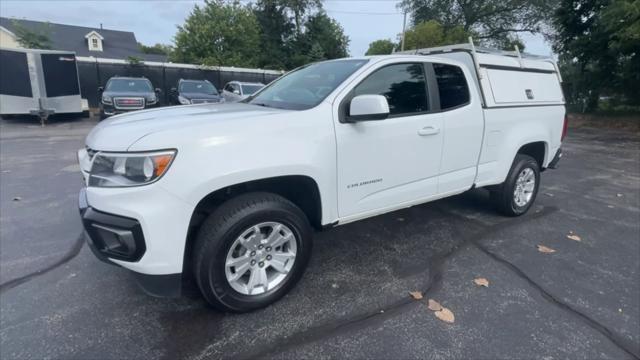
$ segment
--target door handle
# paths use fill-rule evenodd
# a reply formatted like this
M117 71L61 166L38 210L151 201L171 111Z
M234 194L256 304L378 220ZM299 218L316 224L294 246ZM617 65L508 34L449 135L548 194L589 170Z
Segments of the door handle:
M428 126L418 130L418 135L423 136L435 135L439 133L440 131L440 129L430 126Z

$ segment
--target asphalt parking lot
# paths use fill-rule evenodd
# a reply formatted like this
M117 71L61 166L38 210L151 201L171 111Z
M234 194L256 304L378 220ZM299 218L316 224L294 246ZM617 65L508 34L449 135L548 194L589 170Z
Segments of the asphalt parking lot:
M543 172L540 194L532 211L520 218L503 218L490 209L486 192L480 190L317 233L310 267L297 287L281 301L265 309L244 315L216 313L195 293L178 299L151 298L140 291L127 271L99 262L82 242L76 195L82 185L74 153L94 124L93 120L66 120L43 128L23 120L0 120L0 358L72 358L93 359L154 358L176 359L235 358L466 358L483 359L506 358L612 358L640 358L640 135L621 131L583 128L571 130L564 147L565 154L558 170ZM426 298L435 299L454 313L455 323L441 322L427 307ZM409 297L408 291L421 291L425 299L417 301ZM482 277L489 281L489 287L476 286L472 280ZM539 252L537 244L556 250L552 253ZM566 238L572 232L580 237L580 242Z

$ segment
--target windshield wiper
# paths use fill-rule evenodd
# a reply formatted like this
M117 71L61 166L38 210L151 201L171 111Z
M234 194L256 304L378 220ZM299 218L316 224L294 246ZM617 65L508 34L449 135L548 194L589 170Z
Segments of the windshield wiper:
M250 104L264 107L272 107L270 106L265 103L252 103L254 102L250 103Z

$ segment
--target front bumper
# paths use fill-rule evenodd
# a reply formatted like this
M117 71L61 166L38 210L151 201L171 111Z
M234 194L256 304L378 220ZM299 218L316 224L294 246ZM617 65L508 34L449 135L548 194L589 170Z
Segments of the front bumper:
M83 188L79 195L79 208L87 244L97 258L105 262L132 270L137 281L146 292L155 296L179 296L182 292L182 266L188 221L182 227L180 210L188 212L189 208L174 198L170 200L171 195L161 196L159 191L154 191L156 200L147 193L132 197L131 192L104 197L95 194L107 189ZM155 211L145 211L148 215L144 217L145 209L155 209Z
M109 258L125 261L133 262L137 261L142 257L146 250L145 240L140 224L137 220L107 213L97 210L89 206L86 197L86 189L82 189L79 196L79 209L83 225L86 235L86 239L89 246L99 259L110 263Z

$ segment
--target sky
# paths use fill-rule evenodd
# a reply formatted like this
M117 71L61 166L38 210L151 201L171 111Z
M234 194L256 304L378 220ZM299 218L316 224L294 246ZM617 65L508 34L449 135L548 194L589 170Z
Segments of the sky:
M202 0L114 0L92 1L70 0L0 0L0 16L22 18L33 20L99 28L101 23L105 29L133 31L138 41L146 45L152 45L156 43L170 44L176 32L176 26L182 24L195 4L202 3ZM350 55L355 56L364 55L370 42L380 39L397 40L397 35L402 32L403 14L395 7L400 0L324 0L324 7L328 14L339 22L350 39ZM527 52L540 55L551 55L550 45L539 36L526 35L522 37L525 43Z

